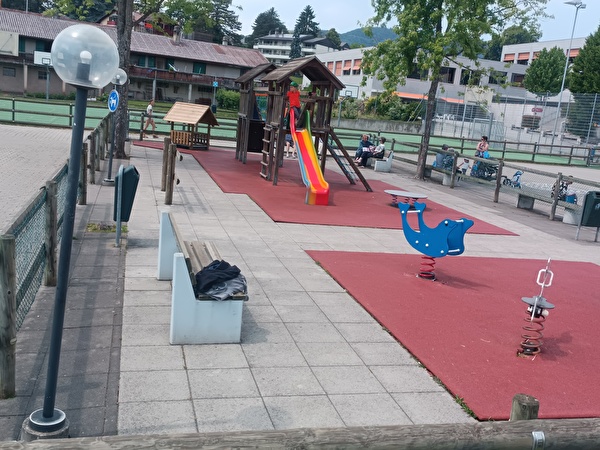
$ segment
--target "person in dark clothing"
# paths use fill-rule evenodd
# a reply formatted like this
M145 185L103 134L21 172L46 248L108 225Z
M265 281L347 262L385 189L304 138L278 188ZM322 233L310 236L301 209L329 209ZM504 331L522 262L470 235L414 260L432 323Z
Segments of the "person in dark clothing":
M367 167L368 159L372 157L378 159L382 159L385 154L385 146L386 138L381 136L379 145L376 147L369 147L369 151L363 151L361 155L360 160L359 166Z
M369 148L374 146L374 144L369 140L369 136L367 134L363 134L362 136L355 154L355 162L360 162L360 158L364 149L369 149Z

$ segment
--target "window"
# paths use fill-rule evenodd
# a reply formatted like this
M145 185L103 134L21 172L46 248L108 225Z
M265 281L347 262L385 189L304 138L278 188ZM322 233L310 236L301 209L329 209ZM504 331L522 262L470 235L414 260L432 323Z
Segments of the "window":
M172 58L166 58L165 64L166 64L165 70L175 70L175 60Z
M137 65L141 67L146 67L146 59L145 55L139 55L137 61Z
M523 87L524 74L518 74L514 73L511 78L511 83L515 86Z
M194 62L193 67L193 73L198 74L205 74L206 72L206 64L204 63Z
M416 64L414 65L413 66L413 70L408 74L407 78L421 80L426 80L428 72L425 70L419 70Z
M10 77L16 77L16 70L15 68L7 67L3 67L3 76Z
M460 85L479 85L481 77L481 72L468 69L462 69L461 74Z
M335 70L334 74L337 76L340 76L342 73L342 62L340 61L336 61L335 64Z
M46 80L47 78L47 72L45 71L38 71L38 79L41 80Z
M352 70L352 75L360 75L361 73L361 67L362 59L355 59L353 63Z
M495 71L491 71L489 76L489 80L488 83L491 84L503 84L506 82L507 72Z
M440 81L446 83L453 84L456 70L455 68L446 67L442 67L440 73Z
M26 44L25 39L21 36L19 36L18 49L19 53L24 53L26 50Z
M41 41L42 40L37 40L36 42L36 46L35 51L50 52L51 50L51 42Z
M342 75L350 75L351 71L352 61L350 60L345 60L344 63L343 68Z
M156 61L154 56L148 56L147 59L147 67L154 68L156 67Z

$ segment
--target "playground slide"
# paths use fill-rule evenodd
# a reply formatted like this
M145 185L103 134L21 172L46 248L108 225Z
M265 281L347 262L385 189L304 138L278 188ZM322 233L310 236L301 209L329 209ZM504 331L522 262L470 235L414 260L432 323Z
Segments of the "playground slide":
M305 122L307 125L304 129L296 130L295 123L294 111L290 110L290 121L291 131L297 151L304 184L307 188L305 203L311 205L328 205L329 191L329 185L324 179L313 143L310 128L310 118L308 110L306 113L306 118Z

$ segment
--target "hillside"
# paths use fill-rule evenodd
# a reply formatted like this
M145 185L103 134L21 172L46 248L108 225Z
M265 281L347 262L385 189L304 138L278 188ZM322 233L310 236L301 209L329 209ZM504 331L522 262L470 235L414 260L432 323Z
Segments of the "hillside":
M340 33L340 38L343 43L347 43L350 45L356 44L359 46L373 46L388 39L396 39L396 34L388 28L374 27L372 30L373 34L372 38L365 35L361 27L345 33Z

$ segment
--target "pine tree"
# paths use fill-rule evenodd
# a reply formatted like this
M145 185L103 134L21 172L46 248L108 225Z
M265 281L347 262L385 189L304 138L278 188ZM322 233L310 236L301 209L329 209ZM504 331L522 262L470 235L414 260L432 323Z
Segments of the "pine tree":
M315 17L314 11L310 5L307 5L301 13L299 17L296 22L294 33L300 35L310 35L316 37L318 37L320 33L319 24L314 21Z

